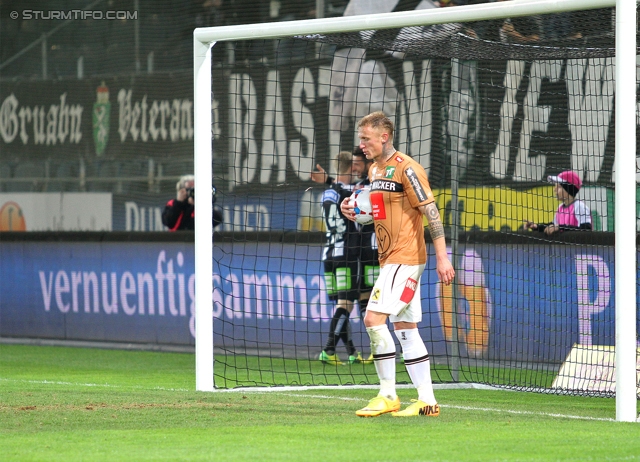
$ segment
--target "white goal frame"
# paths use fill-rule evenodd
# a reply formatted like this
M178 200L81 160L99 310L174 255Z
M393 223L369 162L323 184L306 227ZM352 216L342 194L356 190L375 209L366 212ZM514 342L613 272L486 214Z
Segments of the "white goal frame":
M208 197L212 188L211 101L211 47L218 41L253 39L268 39L300 35L323 34L463 22L611 7L616 7L615 34L615 140L626 140L615 143L615 210L622 213L615 213L615 320L616 420L637 422L636 371L636 216L627 212L636 209L636 134L636 0L514 0L507 2L499 2L447 8L261 24L200 28L194 29L194 154L195 186L197 197ZM208 207L198 208L195 223L195 324L196 391L214 391L213 360L213 247L212 210Z

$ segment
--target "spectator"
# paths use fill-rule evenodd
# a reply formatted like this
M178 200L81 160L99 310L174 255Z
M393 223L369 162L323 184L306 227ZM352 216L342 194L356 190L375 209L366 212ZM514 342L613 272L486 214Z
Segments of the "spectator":
M570 38L571 39L577 39L582 37L582 34L578 31L574 31L574 25L572 19L572 12L564 12L562 13L550 14L542 16L542 38L545 40L554 40Z
M527 43L536 42L540 40L541 33L540 16L525 16L523 17L508 18L503 21L499 31L501 41L513 43ZM497 0L500 1L509 1L507 0Z
M165 206L162 215L162 223L169 228L169 231L188 230L195 230L195 200L194 187L195 183L193 175L182 175L176 185L176 198L168 201ZM213 223L214 228L223 222L223 218L222 212L215 207L216 197L216 190L214 186L212 193Z
M570 171L564 171L556 176L549 176L548 181L554 184L554 192L557 198L561 203L558 208L553 222L546 224L537 224L530 221L525 221L524 230L532 229L550 235L558 232L570 230L592 230L592 221L589 207L582 200L575 199L583 183L576 172Z

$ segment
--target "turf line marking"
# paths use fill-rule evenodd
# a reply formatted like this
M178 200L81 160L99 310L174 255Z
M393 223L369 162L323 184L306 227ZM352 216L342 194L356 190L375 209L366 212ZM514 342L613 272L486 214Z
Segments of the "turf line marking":
M1 378L0 377L0 381L20 383L44 384L61 385L67 385L89 387L111 387L118 388L119 386L107 384L80 383L69 382L63 381L41 380L14 379Z
M580 416L564 414L540 412L526 411L508 410L487 408L452 405L440 405L441 407L448 408L458 409L462 410L483 411L521 415L533 415L549 417L554 417L566 419L597 421L617 422L612 418L602 418L586 416Z
M190 392L195 390L189 389L158 387L160 386L150 387L145 387L132 385L130 386L126 386L109 384L81 383L61 381L43 380L12 379L3 378L0 377L0 381L20 383L42 384L47 385L47 384L56 385L87 387L94 387L117 388L124 389L147 390L172 391L185 392Z
M501 413L519 415L530 415L568 419L579 420L597 421L616 422L616 420L611 418L603 418L584 416L569 415L565 414L514 410L467 406L440 404L440 408L447 408L463 410ZM289 393L281 393L285 396L296 397L306 397L318 399L325 399L349 401L354 401L365 402L367 401L359 398L341 397L322 395L309 395ZM404 404L411 404L409 403L401 403Z

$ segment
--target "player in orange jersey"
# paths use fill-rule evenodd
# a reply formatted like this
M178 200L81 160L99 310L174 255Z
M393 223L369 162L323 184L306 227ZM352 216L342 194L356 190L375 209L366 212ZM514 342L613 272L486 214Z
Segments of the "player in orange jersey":
M371 294L365 320L377 373L380 380L380 392L366 407L355 412L358 416L373 417L390 412L397 417L424 415L437 416L440 410L434 395L430 372L429 354L416 326L422 319L420 280L427 258L422 217L426 215L436 257L436 270L439 280L448 286L456 274L447 254L444 229L424 168L410 157L395 150L393 146L394 123L381 112L374 112L361 119L357 125L360 145L368 159L373 161L369 173L374 220L381 269ZM387 325L387 318L394 326L394 332L400 342L406 368L418 393L418 400L400 412L400 401L396 393L395 343ZM344 200L341 209L346 217L354 220L353 205Z

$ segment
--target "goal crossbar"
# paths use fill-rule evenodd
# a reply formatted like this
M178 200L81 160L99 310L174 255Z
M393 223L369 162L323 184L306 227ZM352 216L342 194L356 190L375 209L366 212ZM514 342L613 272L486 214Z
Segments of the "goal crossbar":
M496 2L443 8L372 14L368 15L281 22L277 23L200 28L194 29L194 39L202 43L209 43L218 41L268 39L301 35L324 34L418 26L424 26L460 22L467 22L523 16L612 7L616 5L616 0L513 0L507 4Z

